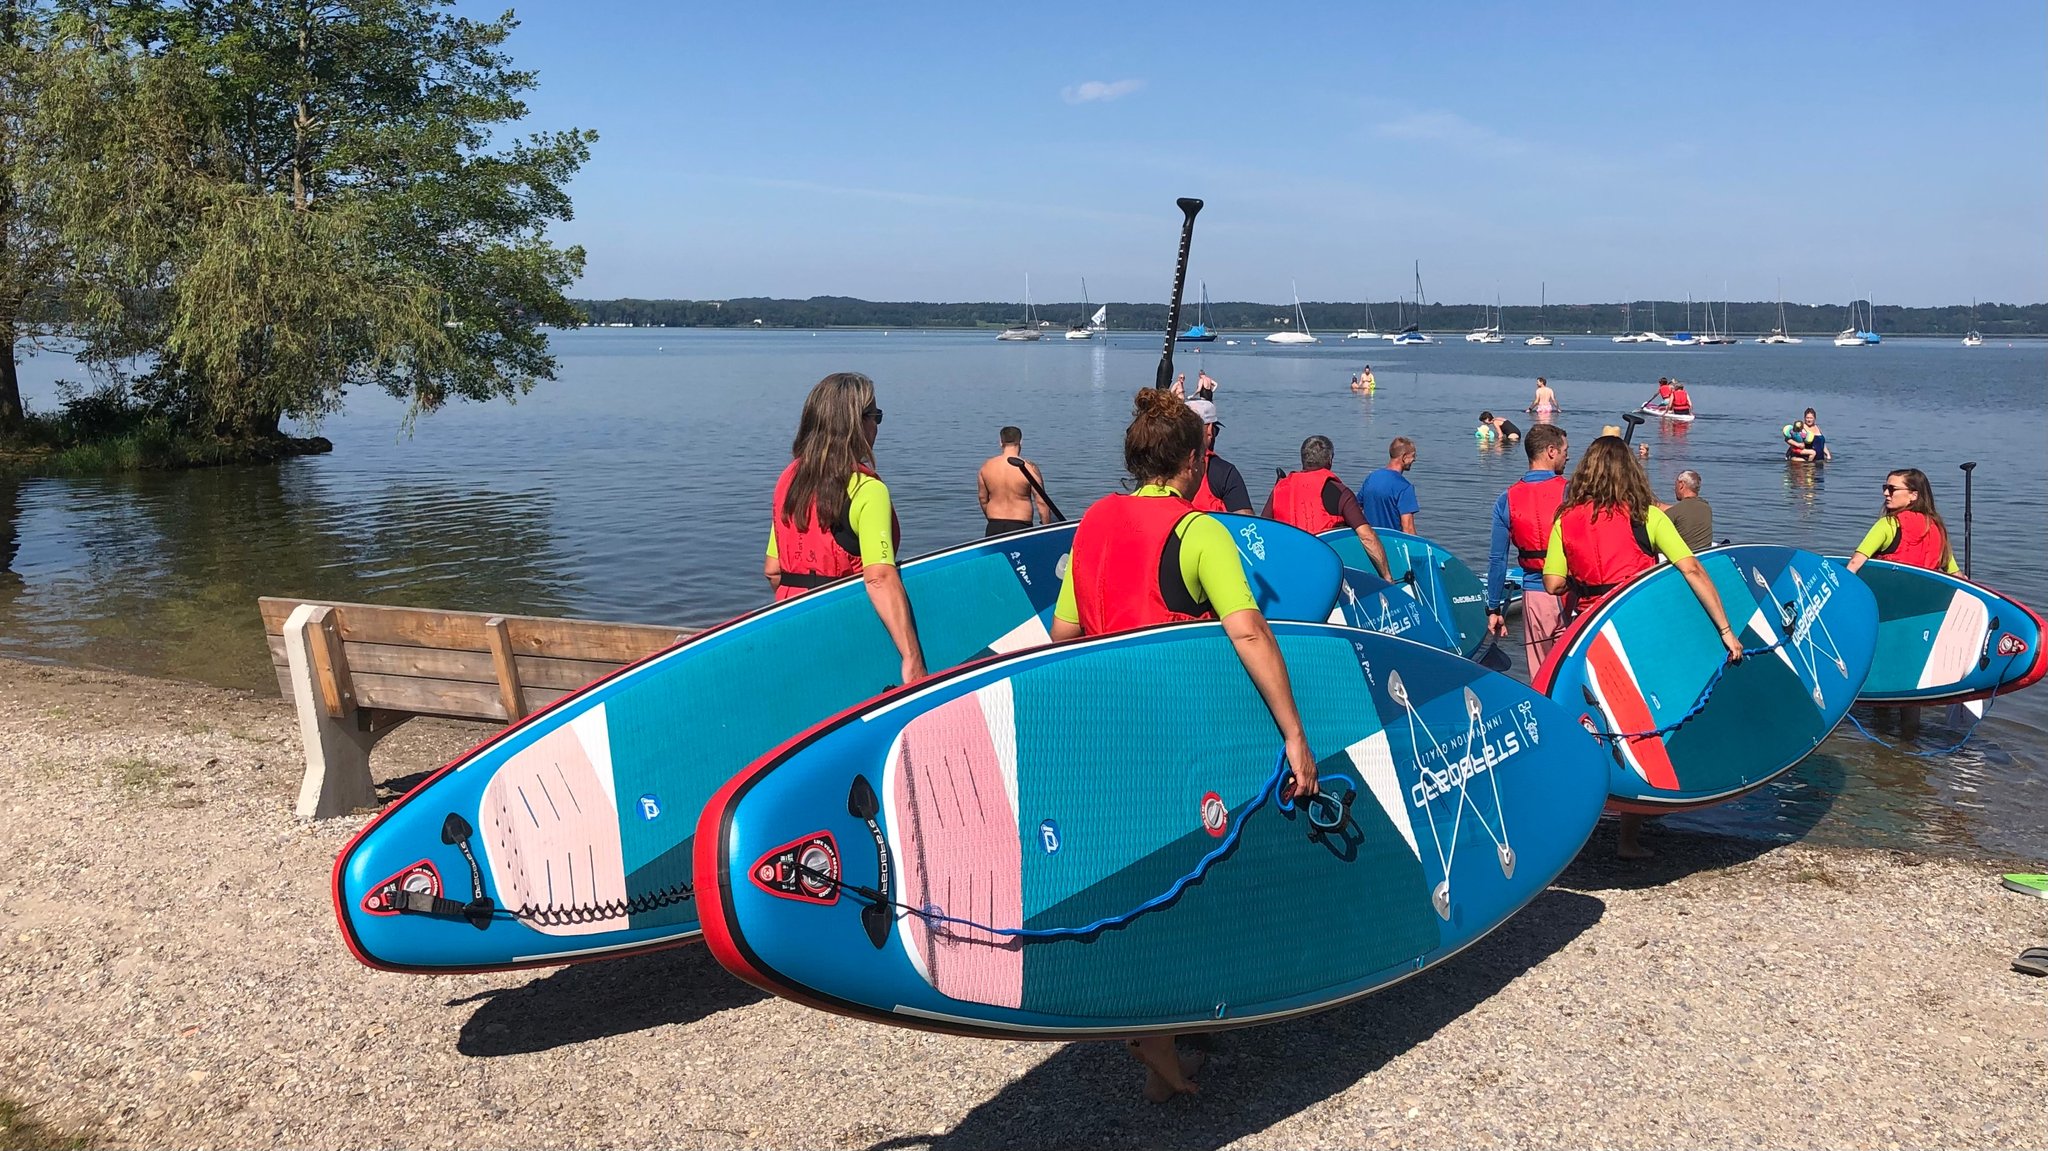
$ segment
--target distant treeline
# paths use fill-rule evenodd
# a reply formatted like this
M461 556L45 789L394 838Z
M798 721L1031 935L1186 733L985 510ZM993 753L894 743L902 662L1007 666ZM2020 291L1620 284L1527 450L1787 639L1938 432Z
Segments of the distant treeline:
M1020 323L1022 308L1016 302L970 303L883 302L822 295L805 300L746 298L717 301L624 299L575 301L595 324L685 327L767 327L1000 328ZM1501 319L1502 331L1618 334L1628 329L1651 330L1665 333L1709 330L1706 304L1692 303L1689 326L1685 300L1601 304L1505 308ZM2048 334L2048 304L1979 303L1973 312L1968 305L1923 308L1877 305L1876 328L1883 335L1961 335L1973 328L1989 338ZM1430 331L1470 330L1488 323L1493 309L1482 304L1425 304L1418 320L1414 306L1389 303L1370 304L1370 325L1387 332L1413 321ZM1209 305L1210 325L1230 330L1268 332L1292 325L1292 305L1224 301ZM1713 328L1738 334L1759 335L1778 326L1778 303L1769 301L1714 306ZM1799 335L1833 334L1850 325L1848 304L1784 304L1788 329ZM1303 302L1302 309L1312 332L1340 335L1368 324L1368 305L1361 303ZM1163 331L1168 311L1161 303L1110 303L1108 324L1115 331ZM1056 330L1081 322L1101 303L1035 304L1034 316ZM1182 327L1194 323L1193 301L1183 306Z

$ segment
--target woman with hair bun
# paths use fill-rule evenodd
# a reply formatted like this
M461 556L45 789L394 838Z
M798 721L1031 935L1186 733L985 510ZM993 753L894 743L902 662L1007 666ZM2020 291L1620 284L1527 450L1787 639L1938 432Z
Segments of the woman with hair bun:
M1894 562L1955 575L1959 572L1945 523L1937 511L1928 477L1919 469L1909 468L1890 472L1883 483L1883 513L1858 546L1846 566L1853 573L1872 557Z
M859 373L843 372L826 376L808 393L792 448L793 459L777 480L764 571L779 602L848 576L861 575L874 608L900 654L902 683L913 683L927 674L910 604L896 566L900 532L888 489L875 472L873 446L883 417L871 379Z
M1200 481L1205 452L1203 421L1169 390L1139 390L1124 441L1125 468L1140 485L1132 495L1110 494L1095 502L1080 520L1050 633L1056 642L1176 621L1219 619L1248 675L1267 706L1285 746L1296 798L1317 792L1317 770L1278 645L1251 592L1231 534L1219 521L1194 509L1187 497ZM1128 1041L1147 1069L1145 1096L1156 1103L1197 1089L1188 1077L1197 1065L1180 1060L1169 1035Z
M1663 510L1657 507L1645 474L1620 436L1604 435L1595 440L1570 481L1550 533L1542 575L1546 592L1565 597L1565 618L1595 607L1617 588L1658 565L1659 552L1681 572L1710 621L1715 624L1731 665L1743 659L1743 648L1729 624L1718 590ZM1623 812L1619 818L1617 854L1622 859L1644 859L1653 854L1641 845L1639 836L1644 817Z

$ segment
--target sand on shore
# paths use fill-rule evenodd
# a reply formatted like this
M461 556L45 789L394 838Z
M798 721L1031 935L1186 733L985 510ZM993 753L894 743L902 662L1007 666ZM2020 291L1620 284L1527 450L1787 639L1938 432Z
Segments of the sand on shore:
M1553 890L1468 953L1386 992L1310 1019L1221 1035L1197 1097L1156 1107L1139 1100L1137 1068L1116 1045L1011 1043L943 1037L837 1018L769 997L725 975L700 947L540 972L426 978L369 971L346 954L332 918L327 885L334 855L365 817L303 825L289 811L301 768L291 710L282 700L191 684L0 660L0 1022L0 1089L53 1127L117 1146L302 1147L1295 1147L1520 1145L1875 1147L2048 1145L2048 983L2007 969L2020 947L2048 942L2048 904L2001 892L1997 862L1768 845L1651 830L1656 862L1619 866L1606 829ZM482 736L480 726L414 721L378 748L378 779L404 787Z

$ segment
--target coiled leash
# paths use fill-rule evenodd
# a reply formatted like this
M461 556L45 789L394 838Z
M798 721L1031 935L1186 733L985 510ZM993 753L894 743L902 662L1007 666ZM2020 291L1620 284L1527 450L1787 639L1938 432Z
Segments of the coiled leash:
M930 924L962 927L1008 939L1048 940L1091 936L1102 931L1125 926L1146 913L1171 904L1235 849L1251 816L1271 798L1281 811L1295 811L1295 801L1278 793L1291 773L1284 748L1268 781L1257 791L1218 845L1202 857L1191 871L1171 883L1164 891L1123 913L1102 918L1083 926L1047 928L998 927L946 914L936 906L917 907L892 900L872 888L853 884L798 862L796 869L813 880L834 887L873 905L916 916ZM1309 836L1313 842L1328 834L1339 834L1349 822L1351 805L1356 795L1356 783L1343 775L1326 777L1331 789L1306 798L1300 805L1310 825ZM1334 792L1339 783L1346 789L1341 795Z
M1969 742L1978 726L1988 717L1999 691L1995 687L1984 698L1982 712L1973 719L1959 740L1943 748L1924 750L1911 749L1898 744L1891 743L1872 733L1852 714L1846 714L1845 718L1864 738L1882 747L1910 756L1924 758L1935 758L1947 756L1959 751ZM2019 658L2015 655L2009 658L1999 678L2001 682L2009 675L2012 665ZM1916 705L1905 703L1896 706L1908 707Z
M1731 664L1724 659L1717 667L1701 691L1692 707L1678 719L1661 727L1647 731L1626 733L1606 732L1593 728L1588 718L1586 730L1595 738L1602 740L1633 740L1660 737L1673 733L1702 713L1712 694ZM1762 647L1742 649L1744 661L1773 652L1789 643L1792 637L1789 633L1773 643ZM1589 688L1587 688L1588 702L1593 702Z

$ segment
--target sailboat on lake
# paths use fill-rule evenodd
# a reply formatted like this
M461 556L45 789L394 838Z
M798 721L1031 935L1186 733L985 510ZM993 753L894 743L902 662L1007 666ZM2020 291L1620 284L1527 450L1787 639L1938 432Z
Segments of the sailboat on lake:
M1206 289L1206 282L1202 281L1201 286L1196 321L1189 329L1175 336L1176 342L1214 342L1217 338L1217 333L1209 324L1209 301Z
M1041 340L1041 334L1034 321L1030 296L1029 278L1027 273L1025 289L1025 305L1024 320L1023 324L1005 328L996 338L1000 341L1027 342Z
M1295 329L1276 332L1265 337L1265 342L1283 345L1303 345L1316 344L1320 342L1308 329L1298 296L1298 287L1291 282L1294 295Z

